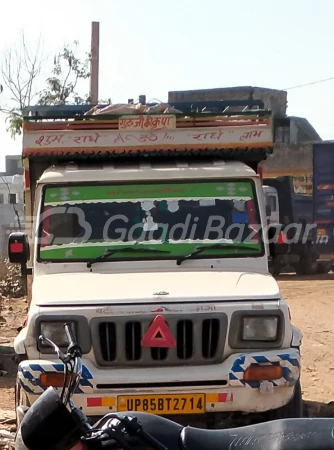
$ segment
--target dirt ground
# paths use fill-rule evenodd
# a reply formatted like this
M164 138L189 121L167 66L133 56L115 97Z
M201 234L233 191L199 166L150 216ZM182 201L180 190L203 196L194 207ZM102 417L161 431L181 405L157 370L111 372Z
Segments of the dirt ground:
M333 385L334 369L334 331L333 327L334 307L334 274L314 277L298 277L293 274L279 277L278 281L283 295L290 306L293 324L301 329L304 335L302 350L302 383L303 397L313 414L319 416L334 416L334 406L327 404L334 401L334 389ZM13 360L13 339L17 333L17 329L24 321L27 305L24 299L4 299L2 305L0 315L0 369L4 369L8 373L0 378L0 427L13 425L14 413L14 400L15 364Z

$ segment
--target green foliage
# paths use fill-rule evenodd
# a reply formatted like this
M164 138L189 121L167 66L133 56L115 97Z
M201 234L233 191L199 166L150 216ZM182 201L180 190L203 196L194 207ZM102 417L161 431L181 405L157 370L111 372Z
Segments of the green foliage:
M18 134L18 136L22 134L22 127L23 121L22 116L13 109L7 113L6 122L10 123L9 124L7 129L10 133L12 138L14 139Z
M11 49L2 56L2 65L0 75L3 86L3 94L0 98L6 96L7 104L0 103L0 111L6 115L7 129L14 139L22 133L22 111L24 107L34 104L43 105L82 104L90 104L89 94L82 96L78 93L80 82L89 80L90 54L86 52L83 58L79 57L78 41L74 41L74 46L65 45L54 58L53 67L49 76L45 79L39 80L42 70L46 65L43 61L38 48L31 57L22 34L22 41L19 49ZM37 85L45 85L42 90L36 91Z
M46 81L46 88L41 92L37 103L41 105L81 104L89 103L89 96L80 97L77 91L77 85L80 80L87 80L90 76L89 68L90 62L90 54L86 53L84 60L82 61L77 57L75 51L78 46L78 42L74 41L75 50L65 46L63 48L54 59L54 66L50 77Z

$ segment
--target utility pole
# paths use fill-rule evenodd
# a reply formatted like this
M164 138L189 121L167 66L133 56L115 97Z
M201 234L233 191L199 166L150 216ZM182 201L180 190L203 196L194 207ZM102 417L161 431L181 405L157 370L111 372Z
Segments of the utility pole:
M99 85L99 26L99 22L92 22L91 35L91 67L90 74L91 72L90 79L90 96L92 104L97 104L99 95L98 93Z

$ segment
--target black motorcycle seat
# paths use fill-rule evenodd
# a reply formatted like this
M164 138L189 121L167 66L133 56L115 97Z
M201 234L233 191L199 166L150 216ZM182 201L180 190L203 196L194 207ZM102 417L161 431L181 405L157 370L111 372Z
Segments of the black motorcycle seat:
M303 419L285 419L262 423L238 428L217 430L209 430L190 427L185 427L181 433L181 449L190 450L230 450L234 449L239 450L327 450L334 449L334 419L330 418L307 418Z
M122 412L122 415L133 417L136 417L143 427L144 431L148 433L170 450L180 450L180 436L182 431L184 427L180 425L175 422L163 417L143 412ZM131 439L131 447L137 450L148 447L142 443L136 440Z

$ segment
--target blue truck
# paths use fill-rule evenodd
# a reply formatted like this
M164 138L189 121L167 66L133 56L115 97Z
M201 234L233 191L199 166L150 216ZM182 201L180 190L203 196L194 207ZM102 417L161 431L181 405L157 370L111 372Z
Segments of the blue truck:
M294 184L292 175L263 178L263 186L265 197L268 223L277 227L283 235L287 236L287 240L281 239L276 241L275 250L275 256L271 258L270 265L272 273L277 276L281 273L294 271L299 275L312 275L316 273L327 273L333 268L334 242L334 142L322 142L311 145L309 158L312 165L312 194L295 192ZM285 151L292 150L287 146Z
M334 142L324 142L313 145L313 209L314 223L317 224L317 243L316 248L322 259L328 259L332 260L334 248Z

